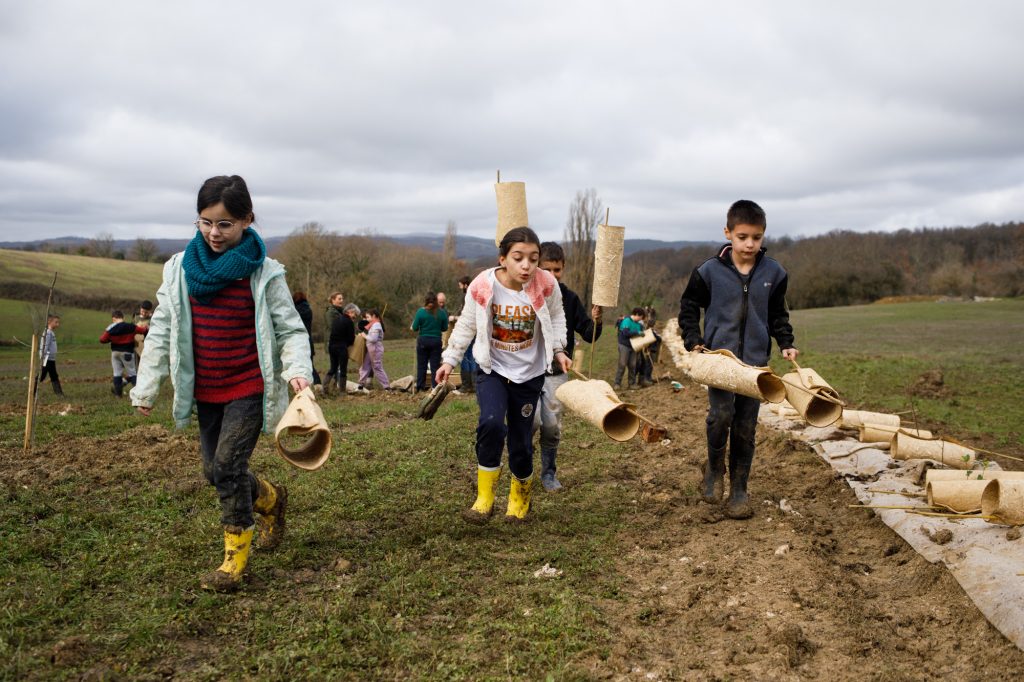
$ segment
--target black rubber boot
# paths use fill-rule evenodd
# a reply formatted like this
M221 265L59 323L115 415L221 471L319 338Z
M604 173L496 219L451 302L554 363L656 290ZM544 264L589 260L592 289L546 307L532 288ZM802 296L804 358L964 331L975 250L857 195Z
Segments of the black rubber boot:
M64 394L59 380L55 380L51 382L54 393L58 396L64 397Z
M735 455L730 451L730 494L724 512L727 517L733 519L750 519L754 513L750 503L747 488L748 480L752 464L753 452Z
M119 398L123 397L123 377L113 377L113 385L111 391L114 396Z
M541 456L541 483L546 492L555 492L561 489L563 485L556 479L556 451L552 449L542 449Z
M704 469L704 476L702 484L701 497L703 501L709 504L719 504L722 500L724 492L725 457L725 448L718 449L708 448L708 459Z

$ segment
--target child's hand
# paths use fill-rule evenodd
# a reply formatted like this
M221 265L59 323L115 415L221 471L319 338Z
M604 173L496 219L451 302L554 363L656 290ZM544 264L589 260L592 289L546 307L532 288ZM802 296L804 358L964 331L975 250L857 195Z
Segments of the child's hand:
M295 377L290 380L289 383L293 390L296 394L300 392L309 386L309 382L305 378L301 377Z
M572 366L572 361L564 351L560 351L555 354L555 359L559 364L561 368L563 373L568 373Z
M442 363L438 369L435 376L435 382L438 384L446 383L452 371L453 367L447 363Z
M782 357L786 360L791 361L795 361L799 353L798 349L791 347L792 348L783 349L781 352Z

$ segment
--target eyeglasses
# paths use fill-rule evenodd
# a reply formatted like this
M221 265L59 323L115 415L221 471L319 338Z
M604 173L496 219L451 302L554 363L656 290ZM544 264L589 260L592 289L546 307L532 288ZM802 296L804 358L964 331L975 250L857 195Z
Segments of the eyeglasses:
M200 218L193 222L195 226L200 230L209 231L215 226L222 232L225 232L234 228L240 221L234 221L222 220L214 222L204 218Z

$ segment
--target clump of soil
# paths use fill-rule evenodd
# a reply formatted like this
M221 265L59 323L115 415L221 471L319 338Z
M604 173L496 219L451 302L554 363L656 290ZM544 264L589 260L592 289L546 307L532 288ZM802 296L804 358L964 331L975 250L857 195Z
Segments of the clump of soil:
M919 376L915 383L910 389L910 393L917 397L939 399L948 397L949 391L944 382L944 376L941 369L930 369Z

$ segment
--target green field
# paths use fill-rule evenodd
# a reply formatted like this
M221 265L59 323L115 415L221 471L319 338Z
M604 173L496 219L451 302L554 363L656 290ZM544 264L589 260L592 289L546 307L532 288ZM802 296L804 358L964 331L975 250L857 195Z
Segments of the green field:
M413 418L416 399L374 396L321 401L336 438L331 461L317 473L298 472L281 461L264 438L253 460L254 469L290 486L289 541L274 555L254 553L248 586L238 595L212 595L198 589L197 577L220 562L216 497L201 477L194 426L180 436L169 433L169 386L149 419L109 395L108 352L90 339L107 321L101 313L64 311L85 341L69 342L62 327L59 366L68 400L58 402L44 385L33 457L21 453L27 352L23 347L0 348L0 481L5 498L0 517L0 679L39 679L116 676L135 678L557 679L586 677L578 661L603 659L613 647L616 630L601 605L624 598L614 564L623 551L619 537L630 524L630 491L621 480L630 453L573 418L567 421L566 441L588 447L568 468L573 493L538 503L533 523L515 527L495 521L483 529L462 525L457 513L473 499L475 402L455 397L445 404L443 417L427 423ZM946 395L912 400L919 419L969 441L973 438L1024 456L1021 428L1024 360L1017 351L1024 324L1024 300L983 303L920 303L794 312L801 365L818 370L853 406L903 411L911 405L909 389L926 370L943 370ZM411 372L413 344L405 340L387 343L386 366L394 378ZM610 379L615 338L610 333L599 344L594 375ZM566 572L562 579L542 581L532 575L547 562ZM629 395L643 407L644 392ZM498 497L508 490L506 473Z
M49 286L53 283L54 272L58 273L56 289L83 292L102 295L122 296L130 298L151 297L160 284L163 265L159 264L62 254L0 249L0 282L16 282Z

